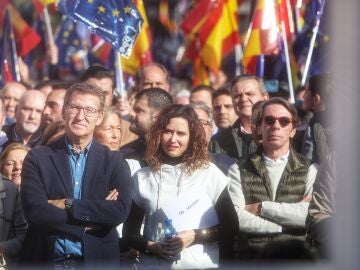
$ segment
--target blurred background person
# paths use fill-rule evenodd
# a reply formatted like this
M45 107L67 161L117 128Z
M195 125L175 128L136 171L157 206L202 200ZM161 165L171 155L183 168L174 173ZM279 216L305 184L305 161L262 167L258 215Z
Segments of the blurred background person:
M27 89L23 84L15 82L10 82L5 85L1 91L1 97L4 103L5 107L6 116L6 120L5 124L8 125L14 122L15 120L15 111L20 99Z
M13 143L8 146L5 149L1 155L0 158L1 174L2 174L13 182L18 186L16 187L20 187L21 181L21 174L23 161L30 149L27 147L19 143Z
M27 90L24 94L19 101L16 110L15 116L16 122L9 126L5 126L3 129L7 135L8 140L4 147L14 142L18 142L23 144L31 148L36 146L40 143L42 132L40 128L41 120L42 113L45 105L45 97L40 91L36 90Z
M95 128L94 137L98 142L104 145L109 147L113 151L117 151L120 149L121 141L121 116L119 111L114 106L104 108L104 116L103 120L101 124Z
M60 138L65 132L65 124L63 120L62 120L50 124L46 127L43 133L40 144L42 145L46 145Z
M212 98L213 114L215 124L219 130L225 129L231 127L234 123L238 117L236 113L235 112L230 91L227 89L230 87L225 87L216 91L212 94Z
M190 103L194 104L199 103L203 103L207 105L208 107L212 109L212 95L215 91L216 90L212 87L207 85L199 85L191 89L190 98L189 96Z
M136 92L140 91L144 89L155 88L160 88L170 93L170 88L169 75L167 69L163 65L159 63L154 62L142 66L138 69L135 78L135 90Z

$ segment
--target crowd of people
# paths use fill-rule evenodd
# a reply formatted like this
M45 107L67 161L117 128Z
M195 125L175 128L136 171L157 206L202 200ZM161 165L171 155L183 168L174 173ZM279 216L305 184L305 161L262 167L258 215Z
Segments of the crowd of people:
M267 91L262 79L252 75L239 75L217 89L207 85L199 85L190 90L173 91L166 67L156 62L140 67L136 74L134 87L121 97L114 95L114 78L112 72L100 66L90 66L75 83L49 79L31 87L21 82L8 82L0 91L0 173L0 210L1 214L0 255L8 267L52 267L63 269L134 267L152 269L200 269L233 266L238 263L280 259L313 261L328 257L326 245L334 211L333 202L333 164L331 148L331 126L325 115L327 98L332 89L329 74L313 75L304 89L299 89L303 97L296 106L283 97L272 97ZM171 237L167 234L169 223L173 225Z

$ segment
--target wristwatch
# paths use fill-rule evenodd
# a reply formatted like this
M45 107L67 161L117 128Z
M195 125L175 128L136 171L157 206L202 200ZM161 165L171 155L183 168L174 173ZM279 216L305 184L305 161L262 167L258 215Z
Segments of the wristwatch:
M67 198L67 200L66 198L64 202L65 206L65 210L69 211L70 210L72 209L73 203L73 199Z

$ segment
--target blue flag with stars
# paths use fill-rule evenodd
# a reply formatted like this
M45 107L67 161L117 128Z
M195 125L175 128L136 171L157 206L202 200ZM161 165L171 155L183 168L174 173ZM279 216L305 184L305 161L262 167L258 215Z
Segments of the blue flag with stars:
M77 22L83 23L88 27L90 31L97 34L112 45L122 55L126 57L130 57L131 50L138 34L140 32L143 20L138 10L131 0L60 0L58 4L58 9L65 15Z

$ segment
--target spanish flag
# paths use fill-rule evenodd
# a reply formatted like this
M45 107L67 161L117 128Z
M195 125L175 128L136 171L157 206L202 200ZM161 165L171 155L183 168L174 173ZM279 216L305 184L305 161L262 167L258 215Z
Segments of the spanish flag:
M29 26L21 16L14 6L11 4L10 0L1 0L0 7L0 25L1 27L6 9L8 11L10 16L17 46L18 55L23 56L27 55L30 51L38 45L41 39L39 35Z
M187 47L185 56L193 61L193 64L200 63L205 66L201 69L207 69L215 74L219 72L222 60L223 57L227 54L238 44L240 44L240 38L238 28L237 10L238 6L237 0L200 0L188 14L184 19L181 27L185 34ZM193 83L195 84L207 82L199 82L198 78L194 77ZM198 66L193 65L194 69L198 69Z

